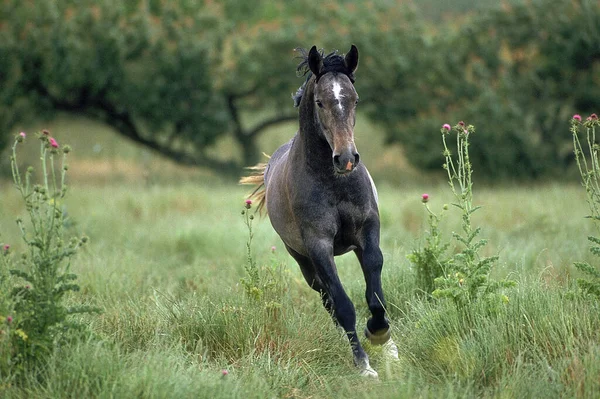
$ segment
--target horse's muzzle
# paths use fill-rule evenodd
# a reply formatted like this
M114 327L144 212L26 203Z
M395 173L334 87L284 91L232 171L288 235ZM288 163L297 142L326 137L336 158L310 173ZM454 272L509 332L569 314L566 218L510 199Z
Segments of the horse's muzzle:
M336 174L346 174L352 172L356 167L359 163L360 159L359 153L355 152L347 152L340 154L335 154L333 157L333 163Z

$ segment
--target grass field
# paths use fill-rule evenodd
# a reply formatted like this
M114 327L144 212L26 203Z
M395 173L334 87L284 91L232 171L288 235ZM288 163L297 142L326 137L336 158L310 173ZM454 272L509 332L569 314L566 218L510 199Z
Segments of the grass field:
M85 340L55 349L42 375L12 385L4 375L0 381L0 397L13 398L82 397L205 398L324 398L331 397L430 398L496 397L501 398L600 397L600 305L576 293L574 261L594 261L588 250L587 236L596 232L584 217L588 213L584 190L578 185L553 184L474 187L475 203L483 206L472 219L489 241L484 254L501 256L492 274L496 278L510 277L519 284L506 292L510 302L492 314L478 305L459 312L449 303L426 300L415 294L414 271L405 255L422 245L427 224L420 193L427 192L434 211L452 200L446 184L431 177L416 180L411 171L379 184L382 227L382 248L385 258L383 284L401 360L393 363L383 358L377 347L365 345L380 380L361 379L354 368L349 346L323 309L317 294L309 289L266 218L254 222L253 252L262 274L272 283L263 302L247 298L240 280L244 275L246 232L241 213L246 188L217 180L212 174L174 166L127 144L107 139L101 128L90 126L86 137L69 139L54 129L60 142L74 141L75 153L71 165L71 190L64 206L73 222L70 232L90 236L90 243L76 256L72 269L78 274L81 291L68 300L102 307L102 315L77 316L89 326L90 334ZM20 245L14 219L25 212L9 181L0 181L0 233L18 252ZM363 298L364 281L357 261L350 255L338 259L339 274L357 309L360 330L369 315ZM460 225L459 214L451 215L441 228L447 239Z

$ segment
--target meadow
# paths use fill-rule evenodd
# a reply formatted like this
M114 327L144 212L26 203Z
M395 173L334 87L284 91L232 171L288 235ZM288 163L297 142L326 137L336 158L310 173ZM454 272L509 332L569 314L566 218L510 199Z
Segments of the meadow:
M74 316L89 328L83 339L55 347L42 371L16 383L8 376L0 376L0 396L8 398L111 397L176 398L326 398L330 397L431 398L493 397L498 398L598 397L600 393L600 304L579 292L575 281L580 275L572 263L579 261L594 263L586 237L595 234L584 191L577 180L527 184L479 184L475 178L474 203L483 207L472 218L488 242L481 255L499 255L491 277L515 279L517 286L504 292L509 301L492 313L480 303L459 311L451 302L431 300L416 290L414 269L406 255L423 246L428 225L420 194L429 193L429 205L435 212L453 200L447 184L440 176L423 176L412 170L404 171L397 147L383 151L380 142L361 148L359 125L357 143L367 165L372 165L379 191L384 263L383 284L400 361L389 361L365 342L373 367L380 373L379 381L358 377L347 342L320 304L319 296L309 288L265 217L253 219L252 255L258 265L264 294L259 301L248 296L240 279L245 278L247 230L241 213L248 188L224 181L207 172L178 167L117 139L108 132L85 121L62 120L50 127L58 140L74 146L69 173L70 192L63 205L69 217L68 234L86 234L90 241L73 260L72 271L77 274L81 292L70 294L66 301L99 307L103 313ZM15 252L21 249L14 219L24 213L22 201L7 179L0 182L0 233ZM337 259L340 278L358 310L358 329L363 327L369 314L364 301L364 280L357 260L350 254ZM444 238L449 240L460 225L460 215L450 209L448 217L440 226ZM265 147L290 134L284 129L265 138ZM35 155L26 155L25 160L35 162Z

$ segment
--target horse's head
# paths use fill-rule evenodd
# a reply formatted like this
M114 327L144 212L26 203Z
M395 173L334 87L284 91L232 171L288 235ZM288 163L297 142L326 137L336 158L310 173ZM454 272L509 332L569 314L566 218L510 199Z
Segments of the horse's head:
M353 74L358 65L358 49L352 44L350 51L343 57L335 55L325 57L313 46L308 55L308 66L315 77L314 100L315 113L323 133L332 150L334 170L339 174L344 174L352 172L359 162L359 156L354 141L355 110L358 100L358 96L353 84Z

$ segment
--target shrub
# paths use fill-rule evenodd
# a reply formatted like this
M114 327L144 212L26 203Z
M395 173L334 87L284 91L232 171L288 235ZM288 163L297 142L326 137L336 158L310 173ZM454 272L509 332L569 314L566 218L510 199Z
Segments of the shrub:
M587 217L592 220L600 233L600 183L600 146L597 142L596 133L596 128L600 127L600 122L596 114L593 114L582 123L580 115L574 115L571 121L571 128L575 157L586 194L589 207L591 214ZM588 278L579 278L577 282L580 288L585 292L595 296L600 299L600 271L595 267L586 262L576 262L575 266L585 274ZM600 238L593 236L589 236L588 239L592 245L590 247L590 252L595 256L600 256ZM585 130L585 134L583 138L584 145L581 144L580 133L582 126Z
M441 129L445 160L444 168L447 172L449 185L456 201L452 205L461 211L461 233L453 233L453 237L461 249L442 265L443 274L434 280L436 288L431 295L437 298L450 298L458 307L462 307L479 299L483 298L495 306L509 299L500 293L500 289L515 286L514 282L509 280L495 281L489 278L490 270L498 256L482 257L479 253L480 249L487 244L487 240L478 238L481 228L472 226L471 217L480 207L473 204L473 193L472 166L469 155L469 138L475 131L474 126L460 122L453 128L446 123ZM456 156L452 154L446 141L452 129L456 134Z
M5 328L0 341L0 372L15 365L17 370L41 361L50 353L58 340L66 337L66 333L79 326L68 319L69 315L96 310L87 306L66 306L63 301L66 293L80 290L74 282L77 276L70 272L70 261L79 248L86 243L88 237L74 237L67 240L64 231L65 215L60 205L67 192L65 181L68 168L66 159L71 147L61 145L45 130L39 135L41 156L41 183L33 184L33 168L29 166L23 174L17 162L17 149L25 140L25 133L18 134L12 147L11 166L15 188L19 191L27 213L27 221L17 217L17 223L26 249L18 257L9 244L3 244L3 252L0 258L0 283L3 288L0 292L0 311L9 312L0 323L0 329Z
M433 212L428 205L429 199L429 194L422 194L422 202L427 212L429 231L425 232L427 233L425 246L421 249L412 251L407 257L415 266L417 290L431 295L435 288L435 279L443 275L446 265L450 260L446 254L450 242L443 242L443 240L438 226L443 219L449 206L444 205L442 211L439 215Z

